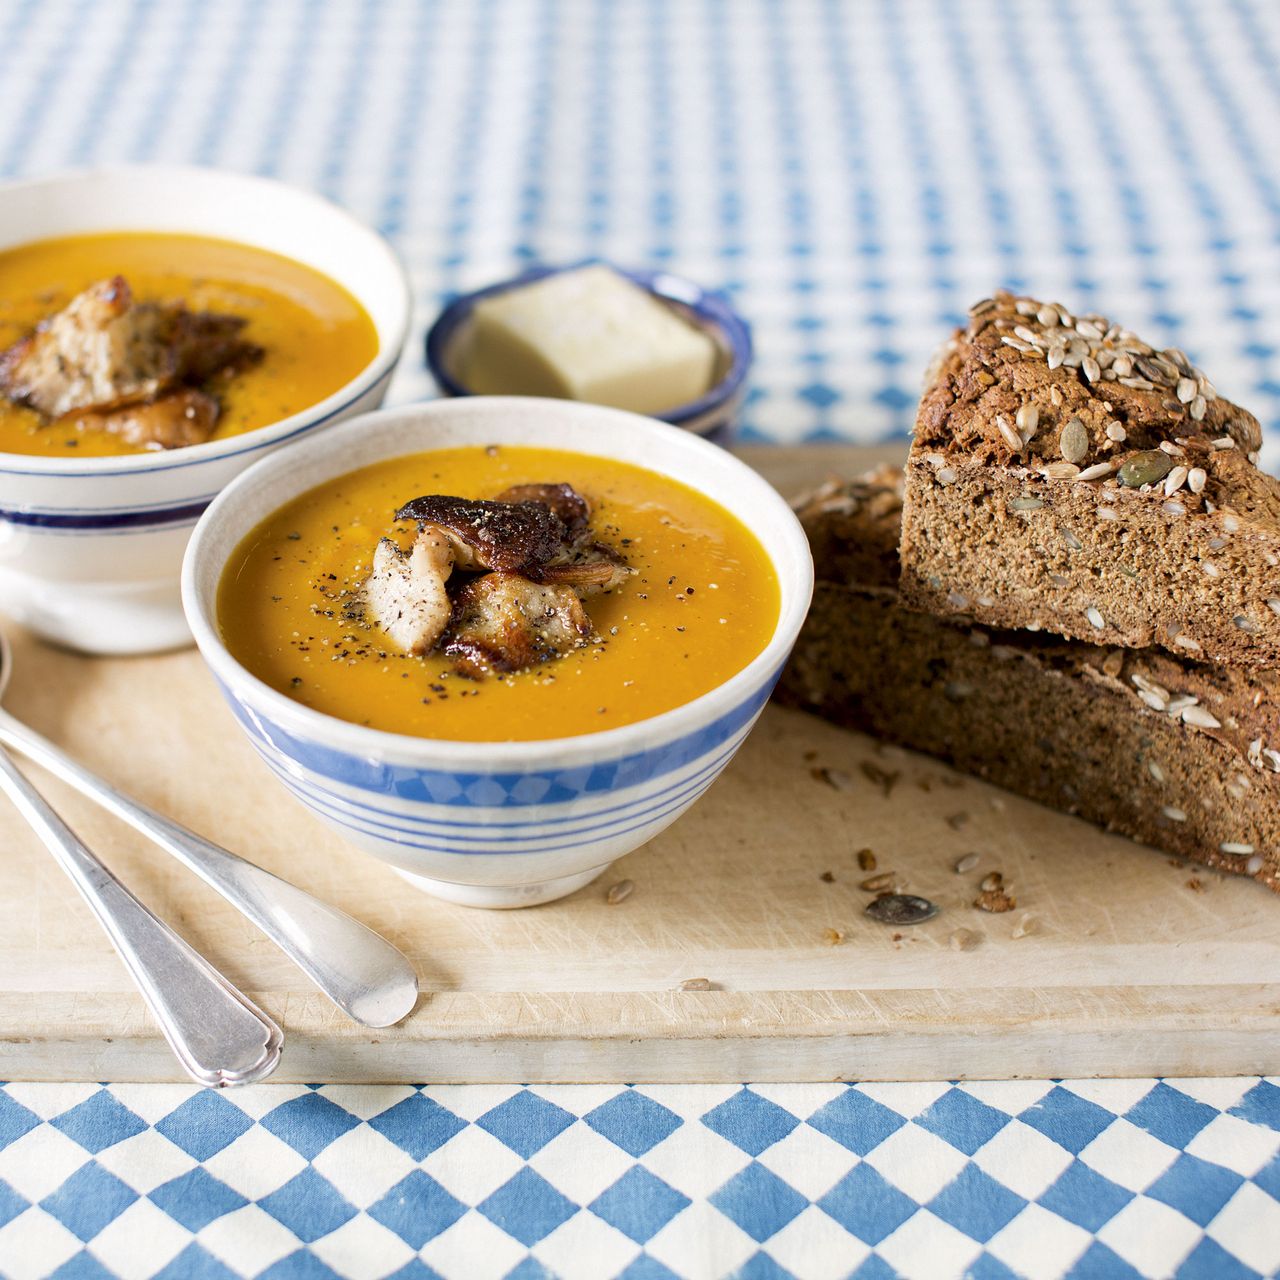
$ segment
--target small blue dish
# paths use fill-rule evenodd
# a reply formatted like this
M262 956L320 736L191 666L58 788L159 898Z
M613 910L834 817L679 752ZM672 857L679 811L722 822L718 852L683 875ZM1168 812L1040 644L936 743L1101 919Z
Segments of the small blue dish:
M749 326L722 295L712 292L683 277L664 271L631 270L604 263L617 273L648 290L714 339L719 352L716 383L700 398L654 416L663 421L722 444L731 439L746 392L746 377L754 356ZM590 259L560 267L538 266L516 277L452 299L427 332L425 346L426 363L439 388L448 396L459 397L474 394L452 374L458 343L465 338L473 308L480 300L531 284L550 276L601 263L601 259Z

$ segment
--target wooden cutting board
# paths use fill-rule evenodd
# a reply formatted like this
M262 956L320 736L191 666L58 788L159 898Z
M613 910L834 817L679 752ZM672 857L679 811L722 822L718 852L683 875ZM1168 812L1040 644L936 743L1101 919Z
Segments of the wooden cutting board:
M1280 1071L1280 899L1251 882L1227 880L952 773L942 765L772 706L725 775L687 817L572 898L509 914L456 908L408 890L402 880L319 825L275 781L248 748L195 652L135 660L88 659L55 651L13 631L18 667L5 705L114 783L182 822L330 900L391 937L418 964L424 996L401 1027L371 1032L337 1013L261 935L190 874L37 769L31 774L84 838L146 902L282 1023L288 1043L276 1078L289 1081L567 1082L909 1079L1247 1074ZM124 971L61 871L0 800L0 1079L114 1081L183 1078ZM891 929L867 919L856 852L863 848L943 912L922 926ZM744 451L785 492L884 458L884 450ZM982 874L999 869L1016 892L1018 910L991 916L971 907ZM606 890L626 878L636 887L623 903L607 905ZM957 875L953 863L972 851L981 857L974 871ZM714 990L675 991L689 978L707 978ZM825 766L849 786L842 790L812 775Z

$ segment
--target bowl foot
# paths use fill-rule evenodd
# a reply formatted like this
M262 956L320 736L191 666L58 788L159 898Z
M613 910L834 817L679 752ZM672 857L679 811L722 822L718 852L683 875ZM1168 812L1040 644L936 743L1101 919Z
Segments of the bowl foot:
M36 582L26 575L0 569L0 597L5 603L5 613L46 640L77 652L98 655L131 655L165 652L187 647L193 643L182 609L177 580L120 584Z
M494 909L513 909L539 905L567 896L600 876L607 868L607 864L582 873L530 884L507 886L475 886L434 879L394 867L397 873L416 887L436 897L454 904L468 907Z

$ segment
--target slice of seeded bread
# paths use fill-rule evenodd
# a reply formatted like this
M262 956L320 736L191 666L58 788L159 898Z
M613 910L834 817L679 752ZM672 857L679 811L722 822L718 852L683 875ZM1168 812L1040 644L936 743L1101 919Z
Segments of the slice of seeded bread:
M1074 317L1055 305L1003 294L972 307L970 323L940 353L920 405L908 467L901 548L903 601L913 608L1005 628L1040 629L1097 643L1137 647L1156 645L1199 659L1269 668L1280 666L1280 481L1256 468L1261 428L1250 414L1221 398L1179 350L1158 351L1100 316Z
M1249 875L1280 892L1280 677L1265 672L1190 662L1159 650L1096 646L1028 632L992 631L907 610L900 604L893 553L899 526L902 473L886 470L846 485L828 485L803 504L800 513L814 549L818 580L813 605L779 689L781 700L899 744L941 757L965 772L1152 845L1231 873Z

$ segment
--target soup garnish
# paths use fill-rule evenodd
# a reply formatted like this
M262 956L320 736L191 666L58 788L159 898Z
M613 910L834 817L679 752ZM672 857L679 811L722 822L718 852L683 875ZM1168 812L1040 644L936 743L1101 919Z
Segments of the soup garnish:
M189 310L181 303L138 302L123 276L97 282L0 355L0 389L9 399L38 411L52 427L80 429L91 427L117 435L129 445L167 449L199 443L211 436L221 410L214 381L263 358L263 349L241 336L246 320L234 315Z
M417 655L436 647L456 658L460 672L478 678L491 671L516 671L553 659L586 642L593 632L580 598L613 588L633 572L617 551L596 539L589 529L590 502L566 483L530 483L506 489L490 501L431 494L411 500L396 511L396 519L417 521L417 534L408 552L389 537L380 541L364 591L372 618L400 649ZM456 586L451 598L448 585L471 571L485 576Z

